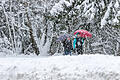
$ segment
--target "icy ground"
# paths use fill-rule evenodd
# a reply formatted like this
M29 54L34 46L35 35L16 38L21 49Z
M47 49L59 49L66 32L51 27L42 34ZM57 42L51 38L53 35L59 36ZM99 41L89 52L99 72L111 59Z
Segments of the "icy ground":
M60 56L42 57L1 57L0 60L0 80L120 80L120 57L116 56L100 55L96 54L98 55L88 55L70 56Z

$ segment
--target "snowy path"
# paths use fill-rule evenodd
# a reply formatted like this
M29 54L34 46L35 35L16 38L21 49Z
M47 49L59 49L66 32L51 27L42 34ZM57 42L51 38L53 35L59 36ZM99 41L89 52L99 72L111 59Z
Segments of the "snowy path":
M0 58L0 80L120 80L120 57L116 56L95 55L81 55L79 56L61 56L43 57L33 57L35 58L29 57L28 58L22 57L12 57Z

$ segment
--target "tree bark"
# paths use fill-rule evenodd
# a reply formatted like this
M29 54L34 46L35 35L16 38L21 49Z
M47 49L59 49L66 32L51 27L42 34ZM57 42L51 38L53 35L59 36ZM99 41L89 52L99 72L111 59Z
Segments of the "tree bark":
M30 20L28 14L29 13L26 13L27 17L28 20L27 25L29 28L30 38L30 42L31 40L33 50L34 50L36 55L39 55L40 54L39 49L37 46L36 42L33 35L33 31Z

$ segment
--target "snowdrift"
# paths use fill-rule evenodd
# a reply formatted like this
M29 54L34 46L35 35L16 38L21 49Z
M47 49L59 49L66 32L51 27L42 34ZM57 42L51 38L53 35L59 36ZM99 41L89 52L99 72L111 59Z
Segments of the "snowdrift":
M0 58L0 80L120 80L120 57L116 56L100 55L81 55L77 56L61 56L43 57L8 57Z

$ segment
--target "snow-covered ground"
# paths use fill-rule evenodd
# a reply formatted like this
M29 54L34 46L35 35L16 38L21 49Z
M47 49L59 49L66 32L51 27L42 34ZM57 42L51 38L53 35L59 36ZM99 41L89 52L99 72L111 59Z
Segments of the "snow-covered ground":
M100 55L96 54L98 55L88 55L70 56L59 56L41 57L5 57L1 57L0 60L0 80L120 80L120 57L116 56Z

